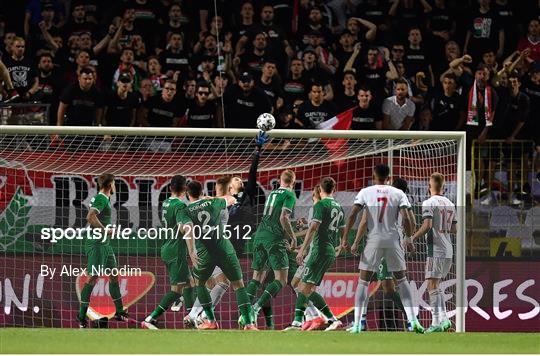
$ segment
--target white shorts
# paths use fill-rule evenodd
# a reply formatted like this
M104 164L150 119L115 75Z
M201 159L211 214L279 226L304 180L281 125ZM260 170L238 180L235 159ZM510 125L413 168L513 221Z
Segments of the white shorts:
M446 277L452 265L452 258L432 257L427 257L425 267L425 279L433 278L437 278L442 279Z
M213 278L214 277L218 276L218 275L223 273L222 269L220 267L216 266L212 273L211 277Z
M389 272L406 271L406 266L404 252L402 248L383 248L366 246L360 258L359 269L367 271L376 272L379 270L379 266L382 258L385 258Z
M305 268L305 263L310 257L312 250L311 245L308 253L304 258L303 262L304 262L300 267L299 265L293 277L294 278L296 278L301 279L303 275Z

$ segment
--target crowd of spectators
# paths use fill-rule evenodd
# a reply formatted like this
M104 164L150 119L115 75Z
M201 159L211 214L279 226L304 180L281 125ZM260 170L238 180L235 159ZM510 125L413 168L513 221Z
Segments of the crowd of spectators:
M540 60L540 0L474 0L182 0L29 0L24 7L3 1L0 19L2 100L6 102L43 102L51 105L50 125L80 125L253 128L259 113L272 112L277 117L277 128L314 128L339 113L354 107L352 129L427 130L467 130L468 139L533 140L540 146Z

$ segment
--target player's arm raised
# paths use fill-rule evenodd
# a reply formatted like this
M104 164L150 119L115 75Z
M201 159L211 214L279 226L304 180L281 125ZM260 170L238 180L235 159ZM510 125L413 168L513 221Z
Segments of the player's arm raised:
M361 241L367 229L367 209L364 209L360 223L352 246L351 247L351 253L354 255L358 255L357 251Z
M314 235L317 233L320 226L320 222L316 220L312 220L307 231L306 236L299 250L296 259L296 263L297 261L298 265L302 265L303 264L304 256L306 252L306 249L310 244L312 240Z
M285 232L286 237L291 240L290 244L290 248L291 250L295 248L297 243L297 240L292 227L291 220L291 216L292 212L291 210L287 208L283 208L281 212L280 219L280 223L282 227Z

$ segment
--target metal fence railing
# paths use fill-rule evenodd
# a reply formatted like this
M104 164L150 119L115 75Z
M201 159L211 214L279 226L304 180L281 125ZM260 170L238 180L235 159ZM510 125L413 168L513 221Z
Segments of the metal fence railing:
M0 103L0 125L49 125L49 118L50 104L40 103L15 103L11 104Z

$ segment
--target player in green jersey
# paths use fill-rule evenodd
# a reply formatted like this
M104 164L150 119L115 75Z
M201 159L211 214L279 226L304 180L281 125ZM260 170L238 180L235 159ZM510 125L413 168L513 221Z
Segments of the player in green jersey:
M115 177L111 174L102 174L98 179L98 194L92 198L87 216L87 221L92 229L100 229L103 235L88 237L85 241L85 253L88 259L88 272L90 277L81 292L81 301L79 313L77 319L80 328L88 328L86 316L89 306L91 293L98 278L100 270L114 268L118 268L116 258L113 250L109 243L107 236L111 236L114 231L112 228L110 196L115 193ZM115 306L115 319L121 321L129 322L130 320L126 311L124 310L117 276L111 275L108 276L109 280L109 291Z
M252 263L253 275L248 285L247 290L250 298L254 298L264 278L267 265L271 268L274 273L275 279L267 285L264 292L253 306L255 314L272 298L286 285L289 265L288 260L288 251L296 248L296 238L291 223L291 217L296 201L294 190L295 174L292 170L284 170L280 176L280 187L272 191L266 199L262 219L255 234L253 246L254 250ZM243 324L244 320L240 319L238 323Z
M194 249L194 240L184 240L183 237L185 227L179 226L180 218L182 210L186 209L186 205L181 199L185 196L186 184L186 178L180 175L172 176L171 181L169 185L170 197L163 202L162 213L162 225L167 231L166 239L161 248L161 258L166 266L170 284L171 286L170 291L165 294L158 305L146 319L141 323L141 327L149 329L157 329L156 322L159 317L181 296L185 288L190 290L185 299L193 298L193 289L194 283L188 265L186 241L192 244L192 249Z
M301 281L298 287L298 295L295 307L294 321L286 330L301 330L305 311L309 300L324 314L328 321L325 331L336 330L343 324L333 314L323 297L316 292L316 288L322 281L325 273L335 262L337 252L334 246L338 245L345 227L344 212L340 204L334 200L333 195L336 185L335 179L328 177L324 177L319 185L321 200L314 205L312 218L304 241L298 252L297 259L298 264L305 264L304 270ZM307 261L304 261L304 256L310 245L310 255Z
M215 319L211 298L206 286L206 282L211 276L216 266L220 267L227 278L231 283L236 294L237 302L240 312L246 323L245 330L256 330L253 321L253 311L243 283L241 267L235 251L229 239L230 231L225 230L222 223L222 213L227 210L227 206L234 204L236 200L230 196L220 198L206 199L202 198L202 184L196 181L192 181L187 186L187 193L190 203L187 208L183 211L181 219L183 224L187 226L187 238L195 239L197 252L196 261L192 261L194 265L193 275L196 281L198 297L208 320L197 327L203 330L219 329L219 327Z

